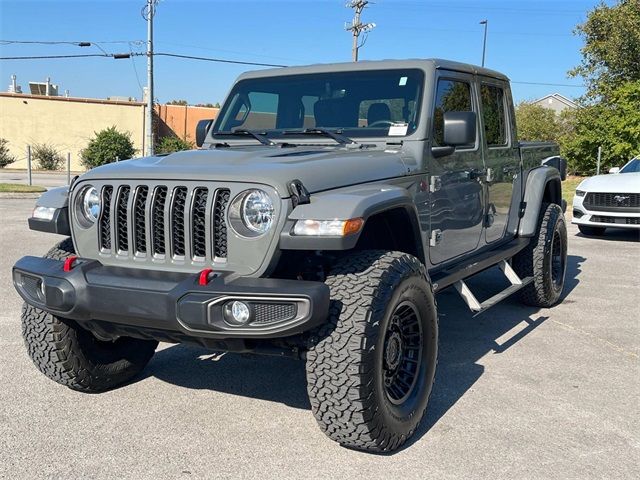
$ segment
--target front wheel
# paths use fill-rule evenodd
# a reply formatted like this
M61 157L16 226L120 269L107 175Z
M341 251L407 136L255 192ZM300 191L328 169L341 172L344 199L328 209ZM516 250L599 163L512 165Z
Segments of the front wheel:
M49 378L74 390L86 392L101 392L115 387L128 381L139 373L146 365L152 357L159 342L126 337L120 337L113 341L104 341L99 339L72 320L63 319L29 305L24 304L22 316L22 332L29 356L40 371ZM67 239L52 248L44 257L62 260L75 253L71 239Z
M328 322L315 333L308 352L306 365L309 397L313 412L322 430L332 439L345 446L367 451L383 452L396 450L413 434L425 412L433 384L437 361L438 327L434 296L423 265L413 256L401 252L363 251L344 258L335 265L326 281L331 291L331 304Z

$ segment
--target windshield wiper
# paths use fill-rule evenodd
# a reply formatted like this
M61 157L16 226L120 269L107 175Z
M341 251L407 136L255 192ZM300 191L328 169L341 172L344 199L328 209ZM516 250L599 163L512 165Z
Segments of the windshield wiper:
M213 135L248 135L259 141L262 145L273 146L277 145L276 143L266 137L263 133L259 133L252 130L240 128L236 128L229 132L217 132Z
M286 134L317 134L324 135L330 138L343 145L348 144L357 144L357 142L350 138L346 136L342 135L341 130L332 130L320 127L315 127L313 128L309 128L302 130L288 130L281 133Z

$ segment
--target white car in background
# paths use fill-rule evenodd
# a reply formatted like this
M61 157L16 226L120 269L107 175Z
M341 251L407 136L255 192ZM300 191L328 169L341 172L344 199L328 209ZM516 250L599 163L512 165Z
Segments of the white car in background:
M621 168L616 167L611 169L608 175L599 175L585 179L578 186L573 201L573 218L572 223L577 224L580 232L586 235L602 235L606 228L612 227L619 228L640 229L640 157L636 157Z

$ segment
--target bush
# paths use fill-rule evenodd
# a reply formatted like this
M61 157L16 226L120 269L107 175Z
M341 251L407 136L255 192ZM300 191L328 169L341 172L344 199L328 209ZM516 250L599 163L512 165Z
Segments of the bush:
M117 130L114 125L99 132L94 132L95 137L89 141L87 147L80 152L81 162L85 167L89 169L93 168L120 160L126 160L131 158L135 155L136 151L131 140L131 134L128 132L124 133Z
M193 149L194 147L193 143L172 135L172 136L162 137L156 149L156 153L172 153L174 152Z
M16 161L15 156L11 155L9 151L7 145L9 141L3 138L0 138L0 168L3 168Z
M62 167L64 160L63 155L59 153L55 147L49 144L43 144L34 144L32 148L32 157L37 167L42 170L49 170L51 171L58 170Z

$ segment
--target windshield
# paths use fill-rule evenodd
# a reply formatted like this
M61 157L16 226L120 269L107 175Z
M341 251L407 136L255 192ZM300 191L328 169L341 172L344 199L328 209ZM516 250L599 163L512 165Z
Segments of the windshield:
M623 167L620 171L620 173L636 173L640 172L640 159L638 158L634 158Z
M349 137L404 136L413 133L417 129L418 114L424 75L419 69L398 70L337 72L251 79L240 81L235 85L214 126L213 135L219 135L239 129L247 129L273 136L285 131L321 128L337 130Z

